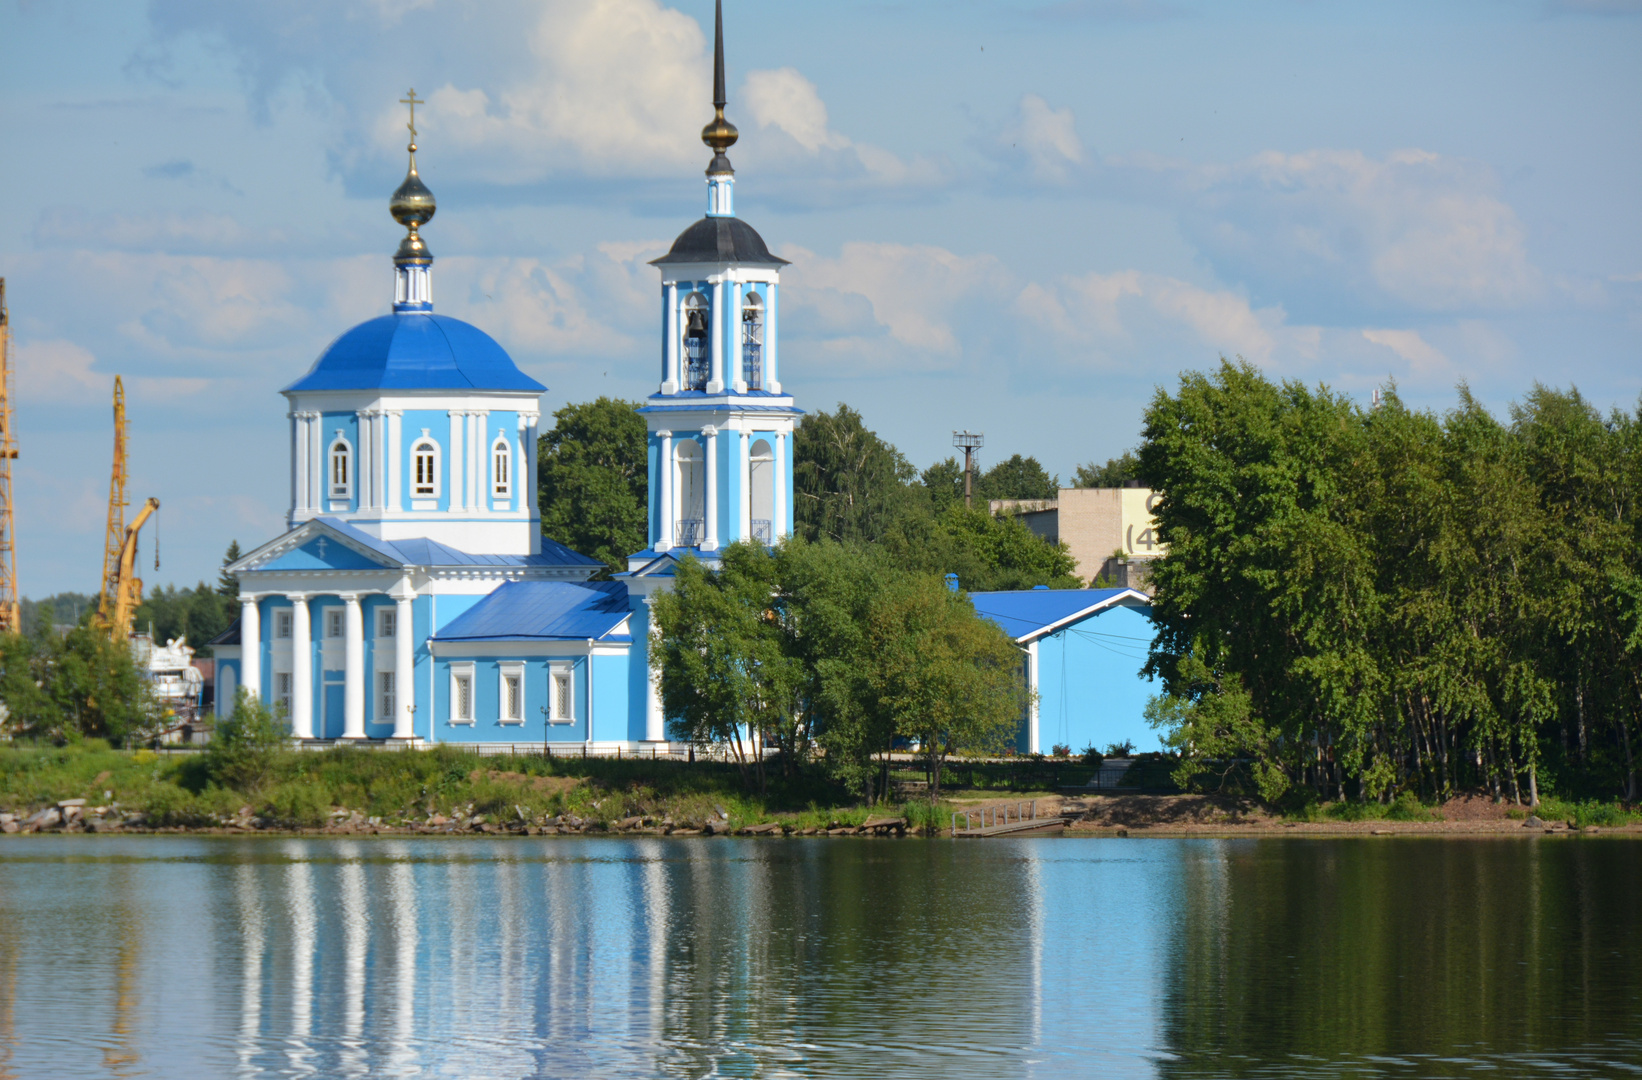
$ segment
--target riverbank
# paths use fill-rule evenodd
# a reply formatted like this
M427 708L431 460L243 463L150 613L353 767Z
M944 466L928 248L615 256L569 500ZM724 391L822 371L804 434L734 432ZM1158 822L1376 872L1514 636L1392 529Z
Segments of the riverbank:
M1642 836L1642 816L1615 804L1544 801L1536 811L1471 795L1432 808L1406 797L1388 806L1354 803L1304 806L1282 814L1251 799L1208 795L1094 794L958 789L934 803L920 798L868 807L814 771L774 780L765 795L748 793L738 770L728 763L478 756L446 748L397 755L340 748L322 753L281 752L271 759L252 790L226 786L213 776L207 756L116 751L94 741L62 748L0 747L0 834L77 832L336 835L559 835L600 833L681 836L926 836L947 834L953 812L1036 799L1039 817L1065 817L1069 836L1187 836L1498 835L1602 833Z

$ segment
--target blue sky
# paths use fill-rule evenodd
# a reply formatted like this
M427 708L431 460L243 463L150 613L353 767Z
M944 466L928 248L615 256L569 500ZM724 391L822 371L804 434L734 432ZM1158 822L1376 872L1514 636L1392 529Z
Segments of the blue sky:
M727 2L726 23L738 209L784 257L783 382L808 409L848 402L921 466L949 454L952 428L986 431L983 461L1028 452L1062 475L1134 445L1144 403L1181 371L1240 354L1278 376L1325 383L1362 398L1390 377L1416 405L1445 409L1462 380L1501 412L1535 380L1579 388L1603 406L1635 407L1642 376L1642 1L1599 0L1379 3L1050 0ZM106 505L111 377L124 375L132 417L132 501L159 496L164 563L148 584L209 579L231 538L248 547L278 534L287 497L284 403L278 395L341 330L387 310L396 237L385 200L404 173L404 89L418 88L422 172L441 207L425 233L435 254L436 307L484 327L549 388L547 410L604 393L636 398L653 391L659 346L654 258L704 207L711 3L646 0L324 0L232 5L194 0L125 4L0 0L0 267L7 281L15 338L18 572L25 595L94 588Z

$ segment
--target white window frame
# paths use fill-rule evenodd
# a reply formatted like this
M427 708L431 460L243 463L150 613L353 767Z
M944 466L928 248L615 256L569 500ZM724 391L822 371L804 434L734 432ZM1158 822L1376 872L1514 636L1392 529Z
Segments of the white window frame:
M329 640L342 640L346 632L345 617L344 609L336 607L327 607L322 609L324 613L324 639Z
M504 725L523 725L526 712L525 663L515 661L498 663L498 712L499 722ZM516 680L517 688L517 697L515 715L508 715L509 680Z
M397 623L397 605L383 605L377 609L375 616L376 637L380 640L390 640L396 637Z
M476 686L474 679L474 664L470 662L450 664L450 679L448 711L450 725L472 726L475 724ZM461 685L465 681L468 695L466 716L461 716Z
M274 613L274 639L289 641L293 638L294 611L290 609L276 609Z
M413 445L411 453L411 498L416 499L436 499L440 497L441 466L441 449L437 440L432 437L428 429L423 429L421 435ZM431 483L422 484L418 471L420 459L424 454L430 459Z
M353 494L355 475L353 447L341 429L336 429L335 436L330 445L326 457L326 490L330 499L351 500ZM344 482L340 484L336 481L338 457L341 457Z
M276 708L283 708L285 716L289 717L291 713L294 682L293 675L290 671L275 671L274 676L274 703Z
M499 435L491 447L491 474L492 496L498 499L510 499L512 491L512 477L513 473L512 448L505 435Z
M396 672L391 669L376 671L376 702L378 709L377 721L381 723L392 723L394 719L394 712L397 706Z
M552 662L548 666L548 719L550 724L572 724L576 723L575 707L574 666L572 662ZM567 715L563 711L560 679L568 681L568 693L570 708Z

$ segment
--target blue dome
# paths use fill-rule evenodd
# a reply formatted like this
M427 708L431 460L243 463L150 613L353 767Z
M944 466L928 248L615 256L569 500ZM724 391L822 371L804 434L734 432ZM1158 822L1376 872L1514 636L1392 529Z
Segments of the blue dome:
M544 392L546 388L520 371L502 347L488 335L464 321L428 312L398 312L364 322L341 335L324 351L309 372L282 392L382 389L419 390L478 390Z

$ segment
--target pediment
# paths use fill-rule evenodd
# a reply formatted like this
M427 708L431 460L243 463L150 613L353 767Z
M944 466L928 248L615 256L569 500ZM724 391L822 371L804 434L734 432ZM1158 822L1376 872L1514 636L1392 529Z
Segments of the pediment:
M317 521L310 521L252 553L229 569L239 571L274 572L289 571L343 571L391 569L401 566L398 561L353 540Z

